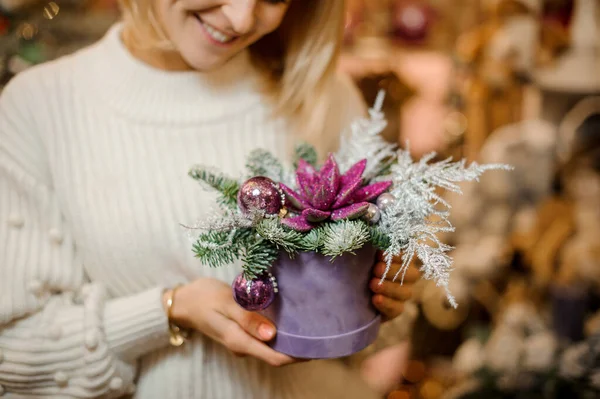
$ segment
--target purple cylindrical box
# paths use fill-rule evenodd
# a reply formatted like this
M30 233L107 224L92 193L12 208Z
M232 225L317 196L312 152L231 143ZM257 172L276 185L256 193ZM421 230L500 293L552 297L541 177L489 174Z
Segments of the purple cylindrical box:
M348 253L334 259L314 252L300 252L292 259L283 251L270 272L277 278L279 291L273 303L261 313L273 321L277 327L277 337L269 344L273 349L296 358L311 359L337 358L350 355L363 349L375 340L379 331L380 317L371 302L372 294L368 287L376 251L372 246L368 245L357 251L355 255Z

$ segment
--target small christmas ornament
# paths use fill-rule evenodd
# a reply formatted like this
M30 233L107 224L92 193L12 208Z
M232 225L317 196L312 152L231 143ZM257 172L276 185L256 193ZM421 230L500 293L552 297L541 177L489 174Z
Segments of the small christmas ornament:
M387 193L382 193L377 199L376 204L379 209L383 211L396 202L396 199L393 194Z
M278 290L276 280L271 273L266 273L253 280L246 280L241 272L232 284L233 293L235 301L242 307L247 310L252 311L264 310L272 303Z
M269 215L278 214L284 205L285 198L277 184L267 177L257 176L248 180L242 185L238 194L238 207L245 213L252 211L263 211Z
M363 221L364 220L372 224L373 224L377 223L380 219L381 215L380 209L374 204L370 203L368 206L367 210L363 217Z
M418 43L427 38L432 24L432 13L428 6L421 1L409 0L398 0L392 7L392 35L407 42Z

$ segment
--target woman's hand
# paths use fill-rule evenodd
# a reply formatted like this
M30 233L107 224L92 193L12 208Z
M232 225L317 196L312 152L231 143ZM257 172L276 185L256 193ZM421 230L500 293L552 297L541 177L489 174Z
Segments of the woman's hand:
M378 252L378 260L373 269L373 277L370 283L370 288L374 294L372 298L373 305L381 312L385 321L393 319L402 313L404 309L404 302L411 298L414 283L420 278L420 271L412 265L407 269L402 282L402 272L394 283L392 280L402 266L401 259L395 258L388 272L384 281L380 283L386 267L382 252Z
M230 286L218 280L209 278L201 278L181 287L176 291L172 311L173 322L183 327L196 330L218 342L238 356L244 356L249 355L264 361L273 366L281 366L294 362L293 358L275 351L264 343L273 339L276 333L276 328L268 319L257 313L246 311L237 304L233 298ZM166 304L166 293L163 299Z

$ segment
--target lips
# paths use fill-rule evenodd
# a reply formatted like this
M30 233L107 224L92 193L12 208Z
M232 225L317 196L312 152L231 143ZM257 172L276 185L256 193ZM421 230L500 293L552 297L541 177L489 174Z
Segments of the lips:
M215 41L221 44L228 44L234 41L238 37L228 35L219 30L203 21L198 14L194 14L195 17L199 22L202 26L209 37Z

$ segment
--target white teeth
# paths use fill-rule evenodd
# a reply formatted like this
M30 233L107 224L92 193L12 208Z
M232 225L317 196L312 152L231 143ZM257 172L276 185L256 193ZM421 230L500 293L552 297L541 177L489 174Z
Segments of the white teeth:
M202 21L200 21L205 29L212 38L217 41L221 43L226 43L232 40L234 38L226 35L207 24Z

